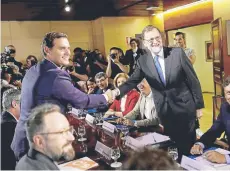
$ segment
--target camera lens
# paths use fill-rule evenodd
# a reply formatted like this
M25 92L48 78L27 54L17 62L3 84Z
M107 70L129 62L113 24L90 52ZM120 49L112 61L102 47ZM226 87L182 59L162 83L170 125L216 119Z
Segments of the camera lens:
M114 59L116 58L116 54L110 54L110 56L113 60Z

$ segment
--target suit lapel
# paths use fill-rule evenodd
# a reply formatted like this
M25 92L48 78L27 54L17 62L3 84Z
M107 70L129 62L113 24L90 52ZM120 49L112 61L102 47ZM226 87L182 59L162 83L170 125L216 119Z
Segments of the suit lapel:
M171 66L172 58L169 52L170 52L170 49L167 47L162 48L164 49L164 55L165 67L165 71L166 85L166 87L169 82L170 72L171 74L170 70L171 72L171 68L172 64Z

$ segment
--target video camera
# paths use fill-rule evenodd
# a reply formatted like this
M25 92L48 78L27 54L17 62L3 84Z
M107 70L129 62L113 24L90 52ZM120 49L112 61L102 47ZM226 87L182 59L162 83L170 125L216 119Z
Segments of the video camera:
M6 64L8 62L14 62L14 58L12 57L11 56L12 53L15 53L15 50L14 49L10 49L7 47L5 47L5 49L3 53L1 53L1 64L5 64L4 63Z

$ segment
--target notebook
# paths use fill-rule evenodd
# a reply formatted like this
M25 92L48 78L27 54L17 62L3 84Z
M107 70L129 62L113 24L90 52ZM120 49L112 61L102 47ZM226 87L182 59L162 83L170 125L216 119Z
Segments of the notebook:
M91 159L87 157L84 157L79 159L71 161L70 162L59 165L60 170L77 170L82 171L87 170L91 168L93 168L99 166L98 163L97 163Z

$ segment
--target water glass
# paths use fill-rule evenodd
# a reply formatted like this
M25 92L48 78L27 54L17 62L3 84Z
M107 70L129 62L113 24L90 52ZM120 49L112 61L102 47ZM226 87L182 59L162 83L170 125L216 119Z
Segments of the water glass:
M112 162L110 166L115 168L123 166L122 165L122 163L121 162L117 162L117 161L120 157L120 151L119 147L112 147L111 150L111 157L114 161L113 164Z
M78 141L84 141L87 139L82 137L86 134L86 131L84 125L80 125L78 128L78 136L79 134L81 138L78 139Z
M103 123L103 114L101 113L96 113L96 120L97 124L95 125L102 125Z
M168 147L168 153L172 158L172 159L176 161L178 158L178 151L176 147Z
M123 140L124 138L125 140L129 132L129 130L128 126L122 126L121 129L120 129L124 136Z

